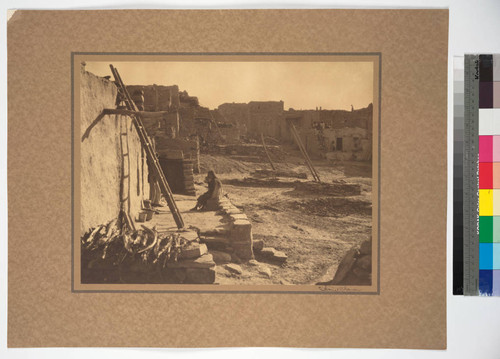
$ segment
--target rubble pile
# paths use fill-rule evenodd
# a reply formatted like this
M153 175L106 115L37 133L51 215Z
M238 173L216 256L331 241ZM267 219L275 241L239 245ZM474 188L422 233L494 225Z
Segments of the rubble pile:
M320 193L325 196L356 196L361 194L361 186L358 184L348 183L342 180L335 180L330 183L326 182L296 182L294 191L297 193L304 194L310 193L315 194Z
M239 156L243 156L254 157L260 160L266 158L265 148L260 144L254 144L241 143L237 144L216 145L214 149L217 153L221 154ZM282 147L277 145L266 145L267 149L272 156L272 159L276 161L281 162L285 161L288 155L285 151L283 151Z
M275 170L259 169L255 171L250 173L253 177L262 178L273 177L288 177L293 178L306 179L308 178L306 173L302 172Z

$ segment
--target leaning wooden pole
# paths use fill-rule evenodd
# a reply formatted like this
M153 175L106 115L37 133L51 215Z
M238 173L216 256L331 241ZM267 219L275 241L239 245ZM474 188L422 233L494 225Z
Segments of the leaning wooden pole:
M263 133L261 133L261 137L262 143L264 149L269 162L271 167L273 171L276 171L276 169L272 161L266 145Z
M320 182L320 180L319 176L312 163L312 162L309 157L306 150L303 145L300 139L298 132L295 127L294 124L290 123L290 128L298 147L302 154L305 160L306 164L310 171L313 177L314 181Z
M301 147L307 162L308 162L310 167L314 173L314 176L317 181L320 182L320 179L318 174L308 154L306 149L303 144L301 140L298 132L293 124L292 125L293 127L299 143Z
M314 171L307 160L302 148L299 144L296 134L292 131L293 136L298 147L300 152L302 155L304 159L304 162L307 167L311 173L314 181L317 181Z
M152 148L151 143L142 123L141 115L131 115L133 124L137 131L142 145L146 153L148 161L151 165L151 169L159 184L160 188L174 219L176 224L179 229L184 228L184 222L173 197L173 194L167 182L158 160ZM117 69L110 65L111 70L116 82L124 97L127 110L131 111L138 112L137 106L136 106L122 81Z

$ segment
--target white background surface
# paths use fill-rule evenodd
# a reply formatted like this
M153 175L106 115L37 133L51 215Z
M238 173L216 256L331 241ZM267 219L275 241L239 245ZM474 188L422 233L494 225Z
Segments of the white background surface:
M297 1L269 0L265 2L257 0L186 0L150 1L145 2L117 0L78 0L12 1L8 0L1 3L0 60L0 223L0 358L93 358L189 358L274 358L278 357L297 358L309 357L320 358L492 358L500 358L500 297L453 297L452 292L452 206L453 137L448 138L448 177L447 294L447 323L448 347L447 351L360 349L299 349L275 348L193 349L75 349L71 348L51 349L6 349L7 313L7 186L6 171L7 137L6 30L7 9L78 9L101 8L150 8L154 9L191 8L450 8L448 91L448 134L453 135L453 67L452 57L466 53L500 53L500 0L398 1L371 0L359 1L337 1L331 0Z

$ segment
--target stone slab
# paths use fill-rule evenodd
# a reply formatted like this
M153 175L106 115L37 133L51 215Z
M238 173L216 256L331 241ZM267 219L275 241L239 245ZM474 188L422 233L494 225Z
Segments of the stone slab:
M167 267L174 268L210 268L215 266L217 264L213 260L213 256L209 253L195 259L181 259L176 262L172 261L167 262Z

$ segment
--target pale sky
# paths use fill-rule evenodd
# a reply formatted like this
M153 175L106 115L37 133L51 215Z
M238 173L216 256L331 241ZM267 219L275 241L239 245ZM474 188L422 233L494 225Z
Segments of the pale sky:
M362 108L373 102L373 62L201 62L122 62L112 61L113 65L118 69L125 85L178 85L181 91L185 90L192 96L197 96L201 105L211 109L216 108L222 103L260 101L276 101L283 100L285 108L304 109L314 109L320 106L324 109L351 109L351 104L356 108ZM109 66L110 62L87 62L86 70L100 76L112 75Z

